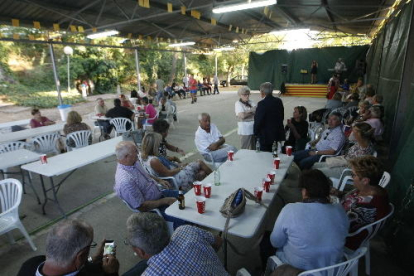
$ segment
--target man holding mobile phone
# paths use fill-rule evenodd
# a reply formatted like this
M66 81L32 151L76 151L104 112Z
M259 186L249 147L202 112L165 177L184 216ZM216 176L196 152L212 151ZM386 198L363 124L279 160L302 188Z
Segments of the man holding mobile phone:
M105 240L101 242L100 246L94 256L88 258L90 252L90 248L95 247L96 243L93 242L94 234L93 228L87 223L77 219L72 220L66 220L56 226L48 233L46 243L46 255L36 256L26 261L22 266L17 276L37 275L36 276L62 275L93 276L118 276L119 267L119 263L114 254L104 255L104 248Z

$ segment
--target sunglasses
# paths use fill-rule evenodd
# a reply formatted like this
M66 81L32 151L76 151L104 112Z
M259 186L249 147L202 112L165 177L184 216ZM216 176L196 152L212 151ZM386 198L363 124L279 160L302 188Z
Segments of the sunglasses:
M326 140L330 133L328 131L323 139L324 140Z

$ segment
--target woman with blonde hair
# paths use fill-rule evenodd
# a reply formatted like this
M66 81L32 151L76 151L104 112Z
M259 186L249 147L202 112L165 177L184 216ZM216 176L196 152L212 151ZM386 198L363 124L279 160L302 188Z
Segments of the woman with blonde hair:
M250 149L250 150L254 149L254 145L255 141L253 134L254 119L256 108L256 104L249 99L250 93L250 88L246 86L242 86L238 91L238 94L240 98L235 104L235 112L237 117L238 123L238 134L241 140L241 149Z
M73 132L84 130L90 130L90 127L86 124L82 122L82 118L80 114L78 112L74 111L70 111L68 114L67 120L65 125L64 126L63 131L65 135L67 135ZM67 143L70 147L74 147L75 145L74 141L68 141L68 143ZM89 142L90 145L92 142L92 137L90 137Z
M153 176L162 177L167 177L171 176L174 177L178 185L186 191L192 188L192 184L194 181L203 179L213 171L201 160L194 161L189 164L181 164L176 168L170 165L170 163L159 152L159 148L162 141L162 137L160 133L149 132L144 136L141 147L141 157L144 165Z

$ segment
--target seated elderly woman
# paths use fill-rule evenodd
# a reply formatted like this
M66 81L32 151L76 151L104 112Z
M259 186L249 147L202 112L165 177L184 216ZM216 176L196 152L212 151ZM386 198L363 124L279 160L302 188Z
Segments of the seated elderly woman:
M381 118L381 108L377 106L372 106L362 115L362 119L367 123L370 124L373 129L375 130L374 133L374 137L376 140L380 140L384 131L384 126L380 118Z
M380 180L384 172L378 159L372 156L365 156L350 160L349 163L352 169L353 180L355 189L344 195L341 202L343 207L347 213L350 223L350 232L354 232L365 225L372 223L384 217L390 212L388 195L386 190L379 185ZM355 250L360 246L360 244L366 236L367 232L360 232L362 234L347 238L346 243L346 247Z
M283 263L289 264L297 268L307 270L315 269L336 264L342 259L345 240L348 233L349 224L348 219L344 210L340 204L331 204L329 198L330 184L329 180L323 173L318 170L310 170L302 173L299 179L299 186L302 190L303 202L287 204L282 210L277 219L273 230L270 236L270 241L273 247L277 248L276 255Z
M325 162L319 162L314 164L312 168L321 170L326 176L330 177L339 178L341 174L344 169L348 168L348 161L354 158L368 155L372 155L375 151L374 147L372 142L373 138L374 129L367 123L361 122L354 125L352 129L352 135L357 142L346 151L345 155L341 156L327 158Z
M142 144L142 148L141 157L145 167L153 176L162 177L167 177L171 176L174 177L178 185L186 191L190 189L194 181L203 179L213 171L202 161L198 160L190 163L181 165L174 169L166 160L164 156L160 155L159 150L162 140L161 134L149 132L145 135Z
M52 121L46 117L41 115L41 113L39 109L33 108L35 109L32 109L31 113L33 117L30 122L30 124L31 128L35 128L45 126L52 125L56 123L53 121Z
M63 131L65 135L67 135L73 132L84 130L90 130L90 127L86 124L82 122L82 118L80 114L78 112L74 111L70 111L68 114L67 121L64 127ZM71 147L75 147L75 142L72 140L68 141L67 142L68 146ZM90 136L89 140L89 144L93 143L92 142L92 137Z

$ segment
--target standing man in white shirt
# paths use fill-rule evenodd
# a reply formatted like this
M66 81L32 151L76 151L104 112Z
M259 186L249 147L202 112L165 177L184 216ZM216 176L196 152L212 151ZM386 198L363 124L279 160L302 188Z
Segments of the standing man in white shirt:
M214 89L213 94L220 94L219 91L219 80L217 75L215 75L213 79Z
M197 130L195 134L195 143L198 150L204 157L208 161L221 162L225 162L227 159L227 152L231 150L235 152L238 150L233 146L229 145L225 145L225 139L218 129L216 125L211 123L211 116L207 113L201 113L198 118L200 125ZM213 160L208 160L210 159L207 153L211 153Z

